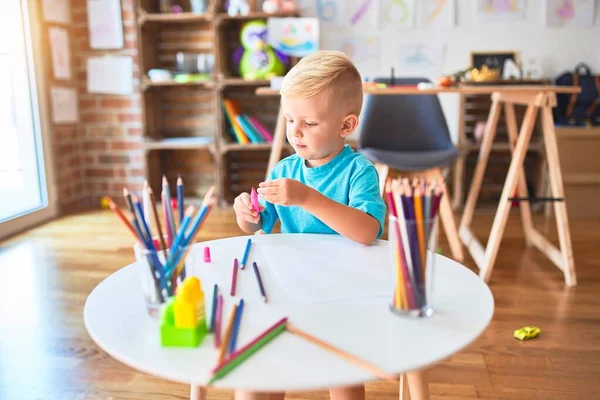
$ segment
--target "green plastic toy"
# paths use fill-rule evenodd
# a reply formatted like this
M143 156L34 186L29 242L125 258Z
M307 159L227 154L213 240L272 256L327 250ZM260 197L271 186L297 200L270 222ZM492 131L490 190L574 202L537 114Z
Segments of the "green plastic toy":
M175 297L171 297L166 304L164 304L161 310L161 320L160 333L161 345L165 347L188 347L193 348L199 346L208 332L205 319L204 317L200 318L196 327L194 328L177 328L175 325L175 313L174 311Z
M267 42L267 25L265 21L261 20L253 20L245 23L242 27L240 34L240 40L243 47L243 53L239 62L240 68L240 74L244 79L251 80L271 79L273 77L285 75L286 69L285 65L280 56Z

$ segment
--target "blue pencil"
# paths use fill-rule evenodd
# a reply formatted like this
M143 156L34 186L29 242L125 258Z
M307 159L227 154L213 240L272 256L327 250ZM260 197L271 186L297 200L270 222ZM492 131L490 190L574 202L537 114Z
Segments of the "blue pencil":
M212 309L211 316L210 331L214 332L215 331L216 321L217 301L218 293L218 288L217 284L214 284L213 290L213 294Z
M241 269L243 270L245 268L247 261L250 249L252 243L251 239L248 239L247 242L244 253L241 263Z
M177 180L177 200L179 219L180 224L182 223L184 216L184 191L183 182L181 176L179 176Z
M231 354L235 352L237 336L240 328L241 320L244 305L244 301L245 300L241 299L238 305L237 310L235 317L230 340L229 347L229 353Z

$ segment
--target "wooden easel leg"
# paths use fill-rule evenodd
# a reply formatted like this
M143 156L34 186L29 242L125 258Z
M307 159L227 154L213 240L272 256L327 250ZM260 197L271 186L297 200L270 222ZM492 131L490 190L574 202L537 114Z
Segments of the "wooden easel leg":
M410 390L411 400L427 400L431 397L429 397L428 383L426 371L420 370L422 371L408 372L407 375L408 383Z
M282 114L282 109L280 104L277 118L272 146L267 168L266 175L265 179L267 179L269 173L272 169L281 159L282 148L285 143L286 129L286 122Z
M206 400L207 396L207 392L206 388L200 386L192 385L191 384L190 393L190 400Z
M548 163L549 179L552 195L556 198L564 198L564 190L561 171L551 106L547 105L542 108L542 115L543 131L546 153ZM563 261L565 282L568 287L577 285L571 239L565 201L555 201L554 208L560 245Z
M462 244L459 237L454 216L448 195L444 195L441 199L439 211L439 215L454 259L459 262L464 261L464 256ZM443 181L443 176L441 170L436 169L434 173L435 178L439 181ZM444 183L444 189L445 193L448 193L446 185Z
M517 123L514 106L512 103L505 103L504 106L509 141L511 153L514 155L515 145L518 138ZM520 210L523 230L526 246L531 248L532 244L530 239L533 226L530 203L527 201L519 201ZM525 173L522 165L519 165L518 170L518 197L529 197L526 181Z
M399 400L411 400L407 377L407 375L403 373L400 377L399 386Z
M463 200L463 193L464 171L466 160L467 154L461 154L455 162L453 172L453 182L452 205L452 210L458 210L462 206Z
M374 164L374 165L376 169L379 176L379 185L380 193L383 197L383 195L389 172L389 166L385 164L377 163Z
M482 143L480 148L479 157L474 173L459 228L459 235L461 230L468 228L472 220L484 175L490 153L495 135L499 117L501 110L498 98L492 95L492 103L486 126Z
M512 196L517 185L519 170L524 160L530 140L531 135L536 118L538 106L531 103L527 109L523 122L515 150L513 154L506 180L504 185L499 204L488 240L482 265L481 264L480 276L485 282L489 282L500 244L503 232L510 212L511 203L508 199Z

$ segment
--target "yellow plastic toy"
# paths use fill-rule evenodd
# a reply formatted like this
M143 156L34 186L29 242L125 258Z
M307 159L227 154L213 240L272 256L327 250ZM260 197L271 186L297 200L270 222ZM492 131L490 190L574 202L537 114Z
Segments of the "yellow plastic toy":
M538 335L541 331L538 327L534 326L525 326L525 327L518 329L514 331L514 337L522 341L532 339L538 336Z
M174 310L175 328L193 328L197 326L198 320L199 318L204 316L204 295L202 291L200 282L198 278L193 276L185 279L183 283L179 286L175 297Z

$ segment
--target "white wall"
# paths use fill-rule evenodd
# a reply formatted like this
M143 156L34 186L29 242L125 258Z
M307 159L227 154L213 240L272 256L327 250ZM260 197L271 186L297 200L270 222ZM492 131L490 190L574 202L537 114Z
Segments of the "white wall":
M469 66L470 51L517 50L521 61L534 57L541 59L545 77L552 78L566 70L570 70L580 61L586 62L595 74L600 74L600 4L596 1L595 14L595 22L593 28L546 28L543 16L543 0L527 0L527 10L525 19L518 21L506 21L482 22L476 19L473 11L475 0L457 0L456 23L454 28L439 30L417 28L409 31L377 32L381 43L380 70L361 71L364 75L372 77L378 75L389 76L391 67L395 66L396 76L401 76L403 72L398 69L398 47L402 44L410 44L421 43L436 46L445 45L446 49L442 72L451 73ZM456 95L449 94L440 96L452 135L456 138L458 117L458 100ZM330 32L321 30L322 42ZM351 35L365 33L348 31Z

